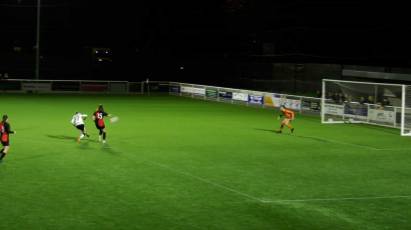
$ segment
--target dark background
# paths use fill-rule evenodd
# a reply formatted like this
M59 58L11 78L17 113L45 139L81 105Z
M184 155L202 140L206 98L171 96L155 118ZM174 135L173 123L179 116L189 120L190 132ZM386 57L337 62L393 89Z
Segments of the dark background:
M344 66L366 66L388 72L411 72L410 44L411 21L407 7L389 2L364 2L347 0L329 1L324 0L300 1L291 0L285 1L232 0L152 1L144 0L134 1L42 0L41 37L41 79L109 79L139 81L149 78L153 80L168 80L259 88L264 87L265 82L291 79L302 82L327 76L338 78ZM0 73L5 73L14 78L34 78L36 23L36 0L0 0ZM99 61L92 48L107 48L110 52L107 59Z

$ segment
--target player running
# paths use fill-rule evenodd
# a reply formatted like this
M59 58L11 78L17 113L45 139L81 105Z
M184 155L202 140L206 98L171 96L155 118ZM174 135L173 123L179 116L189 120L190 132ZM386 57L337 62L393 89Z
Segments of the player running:
M99 131L99 139L100 143L102 141L104 145L106 142L106 135L104 119L105 116L111 117L111 115L105 112L103 107L104 106L100 104L96 111L93 115L93 119L95 122L96 127Z
M85 136L89 137L89 136L86 131L85 126L84 120L88 117L87 116L86 114L82 114L78 112L76 112L73 116L71 122L79 131L80 129L80 135L77 139L78 144L82 138L83 139Z
M294 129L292 125L291 126L291 121L294 120L295 117L295 113L291 110L286 108L285 106L281 106L280 109L281 112L280 117L284 116L284 118L281 123L280 130L278 130L278 133L282 133L282 129L286 126L291 130L291 133L293 133Z
M17 132L11 130L8 117L7 115L3 115L2 120L0 123L0 129L1 143L3 147L0 152L0 162L1 162L8 152L10 147L9 146L9 134L14 134Z

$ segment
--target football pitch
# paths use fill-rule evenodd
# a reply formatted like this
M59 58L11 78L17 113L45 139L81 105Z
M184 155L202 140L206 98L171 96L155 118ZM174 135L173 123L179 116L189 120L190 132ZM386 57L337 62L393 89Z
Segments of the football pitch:
M398 130L364 125L321 125L319 117L297 114L294 135L285 128L283 135L273 132L278 128L277 111L272 110L164 95L150 96L66 95L9 95L0 95L0 112L9 114L11 127L18 132L12 136L10 152L0 165L0 229L54 229L99 229L231 229L235 230L316 229L411 229L411 138L401 137ZM107 144L98 143L98 133L90 117L98 105L103 103L106 111L119 117L120 121L111 125L106 118ZM86 126L91 137L76 144L78 132L69 122L76 111L88 114Z

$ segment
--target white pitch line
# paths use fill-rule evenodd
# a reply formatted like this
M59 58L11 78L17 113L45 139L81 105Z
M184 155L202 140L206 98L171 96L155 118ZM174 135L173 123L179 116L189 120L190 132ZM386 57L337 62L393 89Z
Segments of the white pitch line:
M333 142L338 144L347 145L359 147L372 150L380 150L380 149L370 146L357 144L353 143L344 142L335 140L328 140L329 142Z
M278 203L297 202L306 202L325 201L337 201L356 200L369 200L388 199L411 199L411 195L400 195L396 196L385 196L365 197L352 197L332 198L324 198L304 199L295 199L275 200L261 200L261 202L266 203Z
M318 202L329 201L339 201L362 200L369 200L390 199L411 199L411 195L405 195L385 196L363 197L351 197L329 198L324 198L302 199L293 199L271 200L261 199L245 193L217 183L211 181L189 173L175 169L163 164L148 160L144 161L161 168L166 169L175 173L186 176L219 188L242 196L261 203L272 204L278 203L307 202L313 202L320 201Z
M411 150L411 148L380 148L382 149L377 149L375 150L382 151L402 151Z
M263 203L264 203L264 201L258 198L242 192L236 190L228 187L208 180L189 173L183 171L177 170L166 165L151 161L147 160L145 161L151 164L168 170L197 180L219 188L224 190L229 191L250 199L253 200Z

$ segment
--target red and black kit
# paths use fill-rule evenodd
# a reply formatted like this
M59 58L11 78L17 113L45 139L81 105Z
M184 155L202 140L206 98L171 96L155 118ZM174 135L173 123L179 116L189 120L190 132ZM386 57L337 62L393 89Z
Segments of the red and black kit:
M11 125L7 122L0 122L0 126L1 142L3 146L9 146L9 134L13 134L14 132L15 131L11 131L10 126Z
M108 116L108 113L107 113L103 111L97 111L93 114L95 118L95 124L97 129L101 129L100 130L105 128L104 117Z

